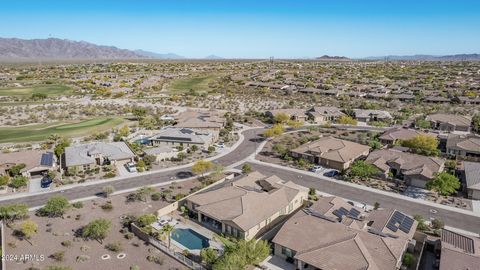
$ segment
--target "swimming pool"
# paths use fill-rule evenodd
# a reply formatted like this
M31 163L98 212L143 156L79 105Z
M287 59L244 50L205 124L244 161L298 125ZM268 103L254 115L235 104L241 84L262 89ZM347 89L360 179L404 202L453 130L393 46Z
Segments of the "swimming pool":
M191 250L200 249L209 247L209 239L191 229L175 229L172 233L172 239L179 243L185 247Z

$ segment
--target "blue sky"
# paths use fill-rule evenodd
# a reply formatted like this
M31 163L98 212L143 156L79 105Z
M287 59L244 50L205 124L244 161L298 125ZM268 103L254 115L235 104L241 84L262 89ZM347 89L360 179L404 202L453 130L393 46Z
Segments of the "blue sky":
M163 53L171 52L190 57L204 57L211 54L232 58L266 58L270 56L281 58L315 57L326 54L356 57L389 55L432 54L438 55L462 53L480 53L480 0L465 1L395 0L373 1L364 0L350 1L310 1L304 0L278 1L210 1L206 0L132 1L88 1L45 1L3 1L0 7L0 37L37 38L57 37L75 40L82 40L103 45L111 45L128 49L141 49Z

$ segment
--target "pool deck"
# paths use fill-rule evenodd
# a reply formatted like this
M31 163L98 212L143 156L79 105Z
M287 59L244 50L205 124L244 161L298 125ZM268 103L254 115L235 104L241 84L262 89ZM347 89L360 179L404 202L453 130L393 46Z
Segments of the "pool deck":
M220 243L214 240L215 233L186 218L182 217L176 213L171 213L171 216L179 222L174 226L177 229L191 229L204 237L209 239L210 248L214 248L223 251L223 245ZM191 253L197 255L201 254L199 249L191 250L176 241L172 238L171 241L172 246L176 247L180 251L187 250Z

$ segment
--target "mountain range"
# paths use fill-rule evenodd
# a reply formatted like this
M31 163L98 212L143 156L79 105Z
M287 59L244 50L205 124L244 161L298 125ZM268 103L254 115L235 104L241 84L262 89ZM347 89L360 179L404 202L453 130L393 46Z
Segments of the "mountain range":
M480 61L480 54L474 54L466 54L444 55L406 55L402 56L396 55L380 56L368 57L363 59L370 60L377 60L406 61Z

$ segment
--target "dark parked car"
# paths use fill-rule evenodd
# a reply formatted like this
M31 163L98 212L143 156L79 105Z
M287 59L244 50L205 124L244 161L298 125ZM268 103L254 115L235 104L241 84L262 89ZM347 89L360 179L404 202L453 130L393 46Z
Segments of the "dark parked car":
M47 175L45 176L41 179L41 188L49 188L52 182L53 182L51 178Z
M323 174L324 176L329 177L334 177L339 175L339 172L335 170L333 170L328 172L327 172Z

